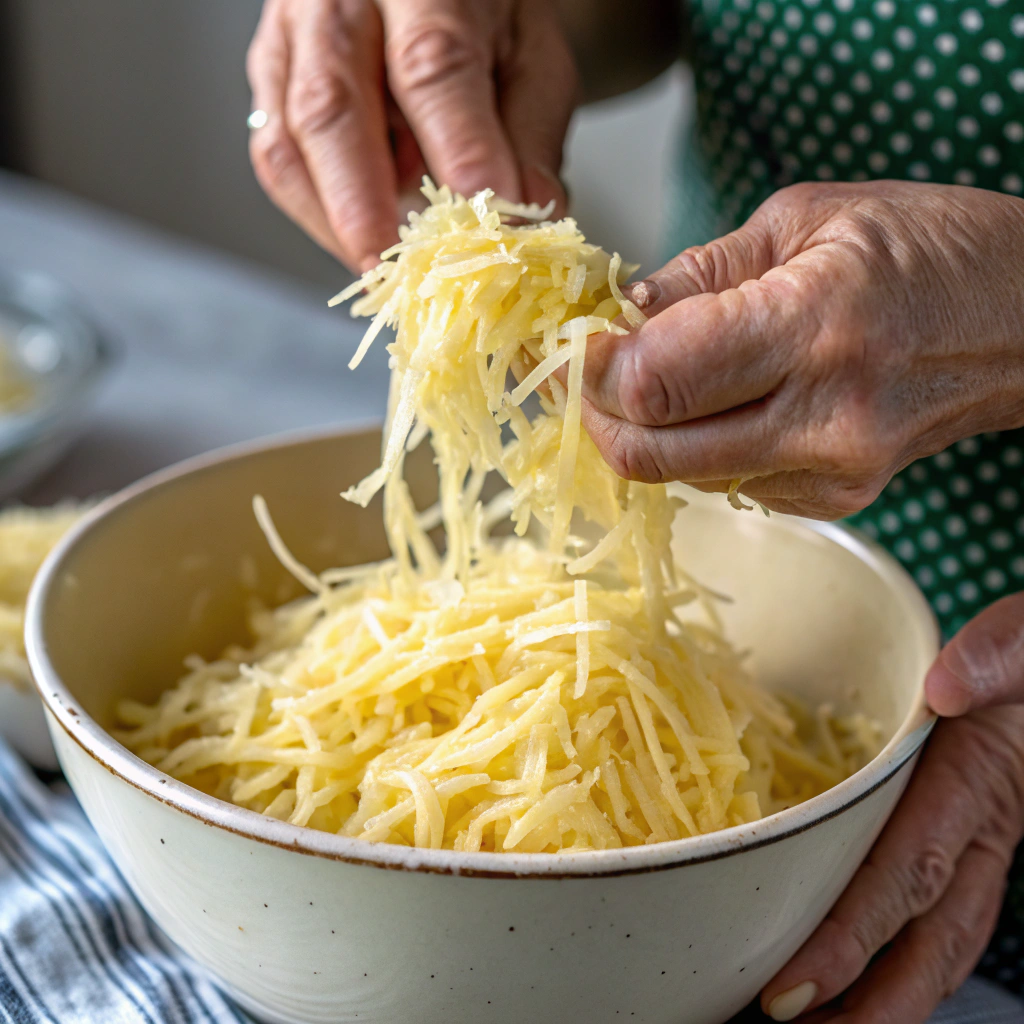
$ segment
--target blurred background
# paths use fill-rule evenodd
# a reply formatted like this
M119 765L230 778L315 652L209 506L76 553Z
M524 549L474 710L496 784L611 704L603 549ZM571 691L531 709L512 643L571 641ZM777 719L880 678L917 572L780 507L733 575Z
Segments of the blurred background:
M243 57L259 16L260 0L174 0L173 4L114 0L0 0L0 98L0 163L102 205L297 278L324 294L336 289L344 272L270 205L257 186L248 163L245 119L250 107ZM568 149L566 176L573 194L573 211L589 236L650 267L660 262L662 184L666 163L689 105L688 80L675 68L635 94L587 107L577 115Z

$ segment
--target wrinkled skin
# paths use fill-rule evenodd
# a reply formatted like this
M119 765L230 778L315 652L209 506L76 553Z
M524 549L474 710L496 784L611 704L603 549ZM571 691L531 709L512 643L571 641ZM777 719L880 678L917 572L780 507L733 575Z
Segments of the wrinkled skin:
M576 71L552 4L539 0L316 0L267 0L248 55L247 67L254 108L266 111L269 120L251 134L250 153L258 179L275 203L324 248L358 271L375 266L380 253L397 239L397 222L417 203L416 190L424 172L468 195L487 186L509 199L545 204L552 199L564 210L565 194L558 177L565 134L578 92Z
M739 230L707 245L687 250L633 290L633 299L653 318L626 338L606 336L588 347L585 424L608 462L624 476L648 481L685 480L706 489L725 489L731 479L744 478L743 492L775 510L827 520L867 507L897 470L972 434L1024 425L1024 270L1024 201L978 189L883 181L863 184L802 184L776 192Z
M1024 832L1024 593L1001 599L969 623L944 650L927 678L926 692L933 709L948 717L939 722L903 799L853 881L817 931L764 990L761 1003L767 1012L780 994L809 981L818 988L801 1022L854 1024L923 1024L941 1000L962 984L982 954L998 919L1011 860ZM890 950L869 966L873 956L891 940Z

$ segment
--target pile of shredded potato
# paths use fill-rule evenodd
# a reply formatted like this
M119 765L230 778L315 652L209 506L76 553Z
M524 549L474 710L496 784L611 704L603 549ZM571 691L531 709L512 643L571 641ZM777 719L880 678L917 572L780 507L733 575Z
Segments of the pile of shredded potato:
M0 682L12 682L18 685L29 685L31 680L24 644L24 625L25 603L35 575L52 548L84 512L81 506L68 502L50 508L12 507L0 512Z
M469 201L425 183L429 207L402 229L400 243L338 301L365 290L352 308L374 318L351 364L354 368L386 324L397 328L391 352L392 382L381 467L345 496L364 505L383 487L385 521L394 558L384 563L316 574L293 560L260 498L254 509L275 552L313 596L253 617L254 646L229 649L214 663L191 658L188 674L153 706L121 703L122 741L155 766L215 796L287 821L363 839L445 849L541 852L615 848L693 836L750 821L821 792L860 767L878 746L874 729L861 715L837 720L825 709L810 715L755 687L716 625L712 595L673 565L670 540L673 519L682 502L662 487L623 482L609 469L580 425L582 369L589 334L641 325L644 316L619 291L627 272L616 257L586 243L573 221L545 222L546 211L507 204L484 192ZM430 435L441 485L437 507L417 510L403 479L403 458ZM492 468L511 486L487 504L480 497ZM517 536L492 538L491 528L510 517ZM512 365L535 366L518 385L507 386ZM704 625L678 611L690 601L703 612ZM427 535L440 522L446 533L442 552ZM567 386L548 374L567 363Z

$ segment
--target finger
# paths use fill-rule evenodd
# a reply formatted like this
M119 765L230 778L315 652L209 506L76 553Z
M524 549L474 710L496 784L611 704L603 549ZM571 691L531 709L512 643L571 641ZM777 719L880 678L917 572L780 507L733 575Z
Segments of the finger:
M387 39L387 74L391 91L413 130L434 179L466 195L488 187L513 202L521 198L520 181L512 148L499 119L491 42L448 2L436 2L426 10L405 0L381 0Z
M643 426L604 412L584 396L582 411L583 424L604 458L619 475L628 479L651 483L679 480L696 485L772 475L771 480L789 479L802 486L797 476L803 464L799 447L790 440L788 423L780 403L771 400L678 425L661 427ZM744 493L762 500L762 490L755 493L754 480L744 485ZM794 483L786 493L792 497Z
M756 500L772 511L826 521L844 517L869 505L887 481L887 474L861 472L849 474L806 469L810 463L806 431L793 427L801 421L788 412L788 403L772 398L712 417L670 427L643 427L603 412L583 398L582 423L606 462L623 478L649 483L680 481L704 491L730 491L733 482L741 479L740 494Z
M753 499L773 512L812 519L829 520L836 518L836 510L825 502L811 497L787 497L805 489L804 473L779 473L740 484L736 489L741 499ZM733 490L733 485L737 478L691 482L687 485L705 493L725 494ZM745 502L749 509L755 508L749 502Z
M999 600L970 621L943 649L928 675L925 685L929 705L940 715L957 716L975 708L1024 701L1024 592Z
M909 922L933 908L950 886L959 858L977 832L979 821L979 800L959 769L960 753L956 732L937 730L907 791L870 854L821 926L762 992L762 1006L780 1020L781 1009L792 1008L795 992L811 995L801 1009L806 1010L828 1002L851 985L860 976L873 956Z
M924 1024L938 1005L964 983L983 953L995 927L1003 899L1010 859L981 846L970 846L958 862L956 874L942 899L931 911L911 922L891 947L842 1001L842 1011L826 1019L837 1024Z
M767 396L779 388L819 331L817 318L818 286L812 275L798 267L777 269L717 293L696 294L670 305L627 336L600 335L589 345L584 390L590 400L603 411L642 426L666 426L690 421L740 407Z
M567 203L566 191L559 177L566 134L579 92L579 83L572 54L549 5L541 0L534 0L517 6L516 45L512 54L499 70L500 115L519 166L523 202L546 206L551 199L555 201L554 218L564 215Z
M247 74L252 94L252 109L265 111L268 116L266 123L251 133L249 143L250 156L256 176L261 186L276 205L311 236L323 248L340 259L341 253L300 152L289 132L283 115L290 60L286 35L277 4L266 4L247 56Z
M399 197L414 193L425 202L420 189L423 177L428 170L418 143L402 112L390 95L387 101L387 113L389 132L394 159Z
M631 286L631 300L650 317L655 317L679 301L700 294L716 294L762 276L777 264L769 221L756 213L749 221L736 231L704 245L688 248L643 280Z
M331 0L316 0L302 7L302 16L292 26L293 50L291 71L286 101L286 118L292 135L298 145L346 262L362 270L377 264L380 252L398 239L395 171L388 142L382 79L382 31L374 4L367 2L354 11Z

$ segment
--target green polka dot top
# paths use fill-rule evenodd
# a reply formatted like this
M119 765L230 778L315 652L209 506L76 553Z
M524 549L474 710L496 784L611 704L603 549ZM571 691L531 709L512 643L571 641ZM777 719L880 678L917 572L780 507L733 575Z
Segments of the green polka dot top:
M675 203L668 216L670 255L735 229L775 190L798 181L897 179L961 184L1019 195L1024 191L1024 5L1003 0L790 0L692 0L688 46L697 90L697 117L676 166ZM1024 430L965 439L936 456L916 462L894 478L872 506L850 521L886 546L909 570L932 604L947 638L994 599L1024 588ZM1024 846L1014 870L1003 920L981 968L1024 995Z

